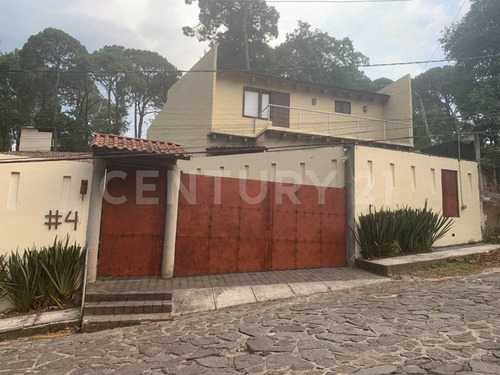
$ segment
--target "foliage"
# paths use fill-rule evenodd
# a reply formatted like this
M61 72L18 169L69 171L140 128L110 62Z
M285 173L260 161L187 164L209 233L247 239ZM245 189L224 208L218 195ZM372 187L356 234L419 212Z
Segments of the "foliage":
M481 137L484 142L499 144L500 120L498 115L500 109L500 2L496 0L472 0L470 10L461 21L446 29L441 42L448 57L456 61L456 67L461 84L464 88L456 99L461 115L475 126L475 130L492 132Z
M137 136L141 136L143 123L165 103L167 89L179 78L179 74L171 73L177 69L164 58L154 52L138 50L127 50L122 46L106 46L90 55L86 49L78 40L58 29L48 28L30 37L21 50L0 55L0 151L9 151L14 143L19 147L20 133L21 126L34 126L38 128L53 128L57 129L54 145L54 151L88 151L95 132L121 134L127 129L129 115L137 114Z
M223 0L198 0L199 12L199 22L195 27L183 26L183 31L186 36L196 37L201 41L210 41L214 44L218 44L222 49L230 53L222 54L228 58L219 61L219 66L226 68L244 68L248 69L252 66L258 51L272 39L278 36L278 25L279 14L275 8L267 5L264 0L235 0L231 1ZM191 5L195 0L185 0L186 4Z
M21 126L26 125L32 125L32 121L34 104L34 90L29 86L30 76L19 72L20 68L21 70L19 52L17 49L10 53L0 55L0 151L9 151L13 142L19 143Z
M64 242L56 238L52 246L45 248L41 251L41 266L45 272L45 276L49 278L52 286L56 292L49 297L56 300L67 300L82 287L82 276L85 263L85 253L80 245L69 243L69 236Z
M12 252L6 260L4 256L0 258L0 295L4 295L14 306L18 311L25 312L34 307L53 301L59 304L68 299L81 288L83 279L83 272L85 260L85 251L75 243L70 245L68 236L64 242L56 238L52 246L44 247L39 250L35 248L25 250L21 256L18 251Z
M399 229L400 223L394 220L394 213L391 209L371 212L371 208L369 214L359 216L358 221L355 225L355 234L356 240L361 247L362 253L365 258L380 257L395 255L398 249L395 243L396 235Z
M130 61L133 71L126 76L126 80L129 91L129 98L134 109L134 123L135 137L141 137L144 123L146 116L153 113L157 113L163 106L166 100L167 91L180 77L180 73L173 72L176 68L163 57L157 53L149 51L132 49L128 49L124 51L125 58Z
M352 89L373 90L374 88L370 80L356 67L370 62L368 57L355 50L352 42L349 38L337 39L318 29L311 30L311 25L306 22L298 21L298 26L293 32L286 35L286 40L276 48L276 65L282 69L281 77L311 82L327 84L342 87L347 87Z
M467 124L460 120L459 108L457 104L457 99L461 94L462 87L461 80L456 67L452 66L445 66L431 69L421 74L414 79L412 83L414 94L414 113L415 127L425 128L425 121L427 121L429 143L420 143L422 147L427 147L434 143L450 139L451 135L466 130Z
M24 312L28 311L39 299L40 295L41 266L39 260L39 253L34 249L28 249L21 255L17 252L11 254L5 263L7 271L0 280L0 289L9 301L15 306L16 310Z
M451 228L454 220L449 217L445 217L427 208L427 203L426 201L423 209L413 209L408 206L395 211L395 219L399 224L399 229L396 235L395 241L401 253L406 254L411 253L415 253L429 250L435 242L443 237Z
M100 85L106 91L107 109L107 133L120 134L126 130L127 126L125 118L127 111L127 102L128 88L125 80L126 72L132 69L131 63L125 56L125 48L122 46L114 45L112 46L105 46L91 55L90 64L94 81Z
M407 254L428 251L436 241L443 237L451 228L453 224L453 220L449 217L445 217L427 208L427 201L422 209L414 209L407 206L396 210L384 209L378 211L374 210L365 215L360 215L354 231L356 239L361 248L363 256L366 258L390 256L398 254Z
M500 162L500 146L496 145L495 145L490 146L481 148L481 159L483 159L492 161L496 162Z
M81 59L87 54L87 50L79 41L63 31L52 28L48 28L37 34L30 36L20 52L20 65L23 70L34 71L34 73L28 75L24 83L29 84L34 94L30 100L34 110L32 114L43 113L44 117L39 117L34 125L41 127L50 127L55 129L56 142L53 149L57 151L58 144L57 140L60 130L60 123L57 118L62 109L67 103L66 93L68 89L69 82L73 79L70 75L64 74L76 69Z

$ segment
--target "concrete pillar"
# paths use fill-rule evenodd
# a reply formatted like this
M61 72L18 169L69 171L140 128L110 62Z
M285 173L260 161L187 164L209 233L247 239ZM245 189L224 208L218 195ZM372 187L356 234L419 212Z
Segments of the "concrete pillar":
M348 266L355 266L356 250L356 242L354 234L352 230L355 228L355 150L355 145L344 145L345 153L345 198L345 209L346 231L346 257Z
M165 222L162 259L161 276L164 279L169 278L173 278L174 274L175 253L177 222L179 197L180 181L180 169L175 165L170 165L167 176L167 194L166 205Z
M97 272L98 246L99 247L100 232L102 208L102 194L101 190L103 181L105 174L106 162L102 159L94 159L93 164L93 168L89 206L89 213L86 237L87 255L87 282L93 282L96 280Z

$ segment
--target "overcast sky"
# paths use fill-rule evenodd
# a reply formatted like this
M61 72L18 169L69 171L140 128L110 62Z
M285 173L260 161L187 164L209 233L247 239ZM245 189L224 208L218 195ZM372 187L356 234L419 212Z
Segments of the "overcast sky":
M48 27L55 27L68 33L80 41L91 52L105 45L119 44L129 48L146 49L158 52L180 69L189 69L203 54L208 49L208 45L183 35L182 26L197 24L198 4L185 5L184 0L1 0L0 15L0 52L9 52L16 48L21 48L29 36L37 33ZM469 0L413 0L405 2L379 3L319 3L305 1L301 3L271 3L280 13L279 27L280 37L275 43L282 41L287 33L292 31L297 25L297 20L303 20L337 38L349 37L357 50L369 57L372 64L383 63L429 60L436 49L442 30L454 20L458 21L469 9ZM408 73L415 76L437 64L421 64L365 69L366 74L373 79L384 76L395 80ZM444 58L440 46L432 59Z

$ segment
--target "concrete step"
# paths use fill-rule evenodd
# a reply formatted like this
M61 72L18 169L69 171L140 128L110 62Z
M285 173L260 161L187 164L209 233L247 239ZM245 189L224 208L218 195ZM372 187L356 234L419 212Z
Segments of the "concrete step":
M131 315L125 314L112 315L84 316L82 323L82 332L93 332L117 327L134 325L151 323L152 322L167 321L172 320L172 316L168 313L157 313L153 314L135 314Z
M172 292L139 292L127 291L121 292L99 293L87 291L85 298L85 302L102 302L125 301L143 301L166 300L171 300L172 296Z
M157 314L170 313L172 309L172 304L170 300L157 300L155 301L127 301L85 302L83 315L85 317L95 315L93 316L99 315L104 316L128 314Z

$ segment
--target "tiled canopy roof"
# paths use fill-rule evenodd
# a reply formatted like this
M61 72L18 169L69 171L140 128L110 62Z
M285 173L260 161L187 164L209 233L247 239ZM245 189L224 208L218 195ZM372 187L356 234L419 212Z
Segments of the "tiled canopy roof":
M96 134L92 146L94 150L107 150L134 151L139 153L143 153L163 155L167 155L178 158L189 159L190 155L185 150L181 144L151 140L139 138L126 137L109 134Z
M7 152L3 152L0 154L10 155L27 159L34 159L32 158L41 159L46 159L66 161L74 161L92 163L92 153L76 152L57 152L49 151L45 152L41 151L11 151Z

